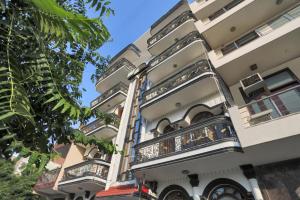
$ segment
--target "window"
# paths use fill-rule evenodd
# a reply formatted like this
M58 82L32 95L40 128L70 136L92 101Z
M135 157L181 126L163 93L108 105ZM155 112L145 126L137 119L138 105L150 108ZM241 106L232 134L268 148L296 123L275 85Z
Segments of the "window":
M283 70L270 75L262 78L264 79L266 85L267 91L266 90L262 88L257 90L257 91L252 92L252 94L248 96L244 93L244 91L240 87L240 91L246 103L248 103L252 101L253 100L258 100L264 97L269 96L279 91L288 89L297 85L299 85L299 81L295 75L287 68Z
M296 78L289 70L285 70L280 72L265 78L264 78L266 85L268 89L268 90L273 91L279 88L281 88L285 86L287 86L296 82L297 82Z

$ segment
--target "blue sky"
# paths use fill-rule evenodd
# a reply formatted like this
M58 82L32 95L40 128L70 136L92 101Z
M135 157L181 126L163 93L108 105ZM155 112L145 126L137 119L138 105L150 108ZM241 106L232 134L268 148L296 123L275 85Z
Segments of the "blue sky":
M109 18L105 18L104 22L108 28L111 34L113 41L106 44L99 49L100 53L104 56L109 55L113 56L119 52L123 48L137 39L158 19L177 3L180 0L112 0L111 6L115 11L115 16L110 16ZM85 106L89 106L90 102L98 96L99 96L95 89L95 84L91 82L90 77L94 70L94 66L88 65L85 70L82 85L87 91L83 93L82 101ZM89 15L93 15L92 11L90 11Z

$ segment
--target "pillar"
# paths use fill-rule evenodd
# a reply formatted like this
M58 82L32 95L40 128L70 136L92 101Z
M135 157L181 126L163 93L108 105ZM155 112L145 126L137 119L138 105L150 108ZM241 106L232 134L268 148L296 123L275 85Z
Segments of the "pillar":
M253 165L242 165L241 168L245 176L248 180L252 190L253 195L255 200L263 200L263 197L257 181L256 176L256 174Z
M198 174L190 174L192 175L188 175L189 180L190 178L190 183L192 187L193 197L194 200L200 200L200 197L198 193L197 192L197 188L199 185L199 181Z

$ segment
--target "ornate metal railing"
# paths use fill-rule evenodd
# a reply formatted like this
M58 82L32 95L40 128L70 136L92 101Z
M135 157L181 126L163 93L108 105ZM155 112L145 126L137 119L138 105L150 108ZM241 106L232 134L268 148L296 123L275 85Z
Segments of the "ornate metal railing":
M111 125L116 127L117 129L119 126L119 122L120 118L118 116L114 115L112 115L112 118L110 122L108 123L104 122L106 121L102 119L98 119L88 124L81 127L80 128L81 131L86 134L102 126L107 125Z
M238 141L236 136L235 131L231 122L228 118L224 117L215 117L210 120L189 126L189 127L180 129L141 143L135 146L136 155L135 159L135 163L141 163L157 159L168 156L170 156L189 151L196 149L203 148L217 143L223 141Z
M48 187L50 187L54 185L57 178L61 169L62 168L58 168L53 170L43 172L43 174L39 177L37 182L35 186L35 188Z
M169 78L154 86L148 90L143 94L143 103L144 103L158 96L163 94L168 91L192 79L197 76L206 72L210 72L211 71L207 60L201 60L187 67L175 75Z
M174 30L185 22L191 19L197 20L191 11L187 11L185 12L184 12L169 23L158 32L147 40L148 46L152 46L153 44L157 42L162 38L168 34L172 31Z
M245 0L234 0L232 1L219 10L214 13L208 17L211 21L217 18L230 10L241 3L242 2Z
M64 175L62 181L65 181L79 178L87 176L92 176L100 178L106 180L109 170L109 164L103 164L103 161L95 159L87 161L86 161L72 166L64 169Z
M151 68L157 65L162 62L169 57L179 51L193 42L197 40L201 40L201 36L199 32L197 31L195 31L188 34L173 45L151 60L148 65Z
M278 118L284 116L289 115L295 113L300 113L300 85L293 87L283 91L281 91L272 95L250 103L240 108L240 112L243 112L243 116L242 121L245 122L245 126L247 127Z
M97 98L91 102L91 106L92 108L94 107L98 104L102 102L119 91L122 91L127 94L128 88L128 86L121 82L117 84L107 91L103 93Z
M125 67L130 71L134 69L135 67L131 62L124 58L122 58L111 66L106 69L106 70L101 76L98 80L97 83L99 82L110 75L111 74L120 68L124 66Z

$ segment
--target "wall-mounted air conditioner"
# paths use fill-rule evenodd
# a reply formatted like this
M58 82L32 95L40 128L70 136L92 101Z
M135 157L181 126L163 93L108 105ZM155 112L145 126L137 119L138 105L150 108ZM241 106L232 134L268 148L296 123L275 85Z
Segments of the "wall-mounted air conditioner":
M257 73L240 80L242 87L242 88L246 95L248 95L253 92L260 89L265 87L265 83L263 79L259 73Z

